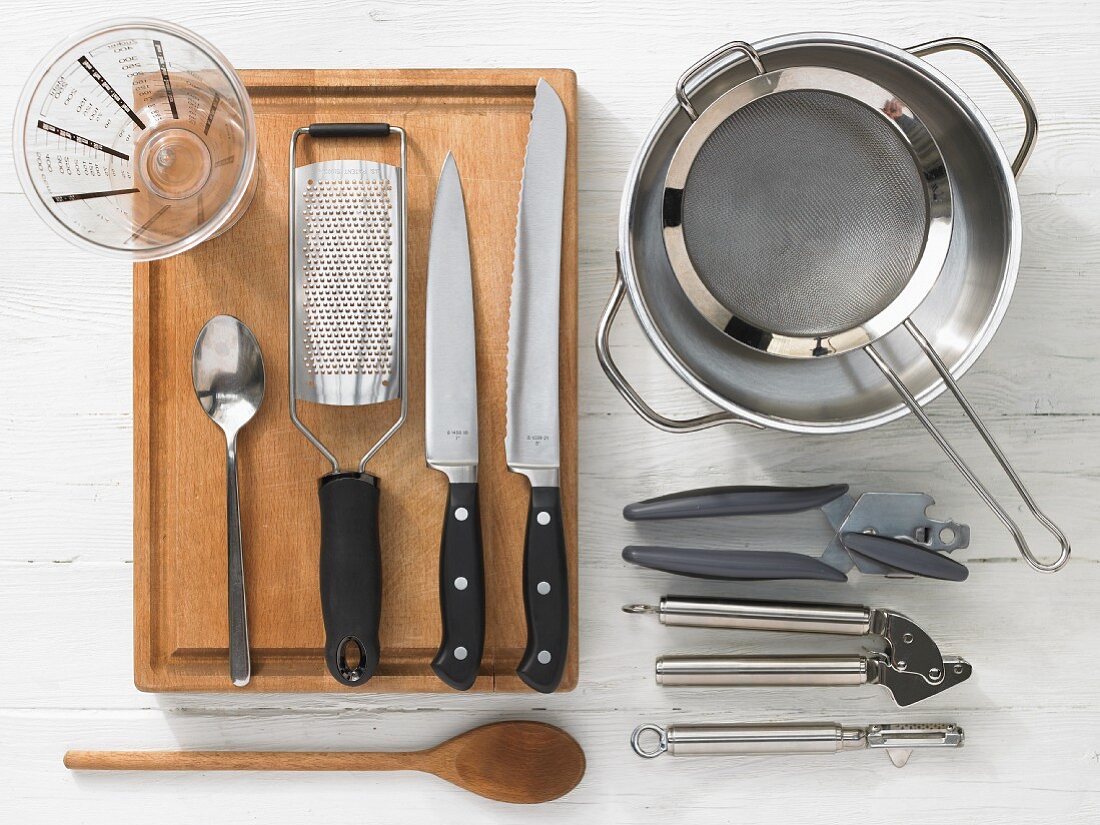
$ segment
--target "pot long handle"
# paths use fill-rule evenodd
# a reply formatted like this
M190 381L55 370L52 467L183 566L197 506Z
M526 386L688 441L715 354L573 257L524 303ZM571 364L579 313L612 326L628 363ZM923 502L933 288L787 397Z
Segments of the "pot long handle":
M597 328L596 349L599 362L604 372L615 388L637 414L654 427L672 433L693 432L724 424L741 424L762 430L761 425L736 416L728 412L717 412L689 419L673 419L656 412L647 404L630 384L613 360L610 350L610 330L621 306L625 293L625 286L622 275L620 257L616 252L617 272L612 291Z
M991 68L1008 88L1020 104L1025 120L1025 135L1012 165L1014 175L1018 177L1028 160L1034 146L1038 129L1038 118L1033 100L1018 78L996 53L980 42L969 38L951 37L935 40L912 47L906 50L918 57L924 57L944 51L959 50L977 56Z

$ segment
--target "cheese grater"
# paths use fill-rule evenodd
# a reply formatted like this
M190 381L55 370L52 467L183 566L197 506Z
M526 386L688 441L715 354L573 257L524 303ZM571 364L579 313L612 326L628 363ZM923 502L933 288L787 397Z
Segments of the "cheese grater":
M289 249L289 411L294 424L331 464L332 471L319 479L320 520L320 593L326 635L324 660L332 676L345 685L364 685L376 671L380 654L378 635L381 600L381 569L378 521L379 479L366 471L368 461L404 423L407 414L405 305L406 135L401 128L379 123L313 124L294 131L290 144ZM374 404L401 398L399 418L361 457L355 470L342 470L338 459L298 417L298 401L347 407ZM365 160L334 160L296 166L298 138L383 138L399 135L401 167Z

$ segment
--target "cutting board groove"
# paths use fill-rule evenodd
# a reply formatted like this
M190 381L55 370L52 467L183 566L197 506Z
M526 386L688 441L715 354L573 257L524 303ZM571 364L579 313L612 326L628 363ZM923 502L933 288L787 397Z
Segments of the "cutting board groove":
M134 619L135 685L147 691L234 691L228 676L223 435L203 413L191 389L190 358L194 338L209 316L235 314L253 329L263 350L267 379L265 403L240 438L241 504L253 670L249 691L449 692L428 666L439 644L438 555L447 480L424 464L424 305L428 240L436 180L447 151L453 151L462 175L470 230L477 337L481 487L487 598L486 652L473 691L526 691L514 672L526 642L521 576L527 480L506 471L503 452L508 310L516 210L535 84L541 76L561 95L569 125L561 294L561 362L562 480L571 586L572 633L563 691L577 684L577 347L576 81L570 70L488 70L262 70L241 72L253 99L259 136L258 188L252 206L235 228L187 253L134 267ZM408 130L409 420L367 467L382 480L381 526L383 551L382 660L376 676L363 688L345 688L327 674L321 654L323 634L318 592L319 519L316 486L328 465L291 424L287 411L287 165L291 130L315 121L386 121ZM349 466L395 417L397 402L342 410L301 404L303 417ZM343 156L398 163L396 141L302 141L299 164Z

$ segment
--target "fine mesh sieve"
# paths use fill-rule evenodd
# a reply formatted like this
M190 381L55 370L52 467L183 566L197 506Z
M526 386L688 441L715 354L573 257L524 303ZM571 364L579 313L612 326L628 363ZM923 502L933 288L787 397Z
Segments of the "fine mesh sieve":
M824 67L796 67L759 75L727 92L700 114L685 135L669 166L664 201L664 238L670 261L686 295L714 326L746 345L786 357L816 357L844 352L868 344L900 325L931 290L947 255L951 228L951 190L943 158L923 123L890 91L857 75Z
M686 297L704 319L733 340L773 357L813 359L862 349L1012 536L1023 558L1036 570L1053 573L1067 562L1072 548L1062 531L1042 511L957 384L948 366L910 316L933 289L946 261L952 233L951 180L933 135L900 97L859 73L818 65L794 65L768 72L753 46L737 40L709 54L687 70L676 85L676 103L691 122L670 157L661 200L661 230L669 264ZM1018 525L924 412L918 399L874 344L900 326L910 335L964 411L1037 521L1057 540L1061 551L1054 561L1042 562L1034 555ZM758 73L721 94L700 112L685 91L696 73L738 51ZM623 296L617 286L598 332L597 349L602 366L633 407L645 414L649 409L612 366L607 350L608 324ZM1027 113L1033 113L1032 102L1013 75L986 48L972 41L953 40L929 44L930 51L959 46L983 57L1011 87ZM699 429L736 418L716 414L678 423L652 414L646 417L671 430ZM1031 145L1026 139L1016 164L1025 160Z
M922 253L928 224L927 196L912 153L900 133L879 114L853 99L815 89L777 93L751 102L724 120L704 142L693 162L683 192L682 218L686 248L702 282L722 305L754 327L793 336L824 337L863 323L881 312L902 292Z

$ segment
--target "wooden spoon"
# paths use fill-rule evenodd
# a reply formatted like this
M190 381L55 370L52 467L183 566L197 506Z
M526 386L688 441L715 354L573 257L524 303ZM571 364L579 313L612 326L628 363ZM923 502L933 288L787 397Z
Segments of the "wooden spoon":
M411 770L433 774L482 797L510 803L539 803L554 800L571 791L580 781L587 767L583 750L569 734L553 725L530 721L505 721L474 728L427 750L404 752L204 751L68 751L63 758L66 767L76 770L175 770L368 771Z

